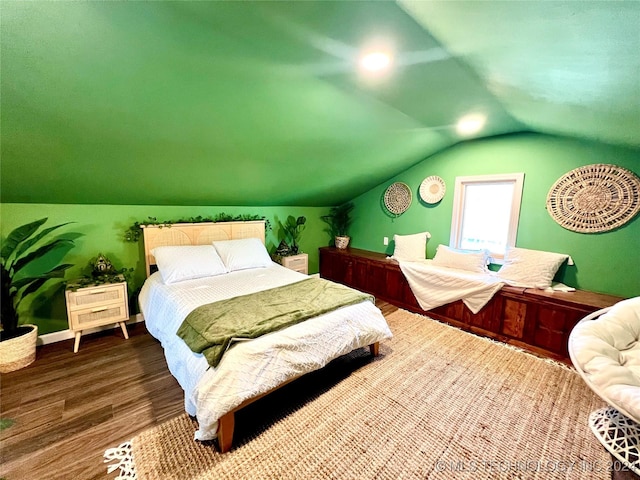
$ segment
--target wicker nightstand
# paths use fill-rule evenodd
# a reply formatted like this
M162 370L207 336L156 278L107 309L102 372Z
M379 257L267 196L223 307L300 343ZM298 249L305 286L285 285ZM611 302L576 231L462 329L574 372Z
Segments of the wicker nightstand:
M281 257L280 261L281 265L285 267L304 274L308 274L308 255L305 253L296 255Z
M128 334L125 321L129 318L127 283L123 282L89 286L75 289L73 284L68 285L66 293L66 300L69 329L75 333L74 354L78 351L82 331L91 328L115 323L121 327L124 337L128 340Z

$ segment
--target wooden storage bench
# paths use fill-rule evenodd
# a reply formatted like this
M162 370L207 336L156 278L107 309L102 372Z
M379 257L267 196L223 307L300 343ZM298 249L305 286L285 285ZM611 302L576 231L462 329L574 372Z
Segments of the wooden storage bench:
M623 298L615 296L586 291L564 292L548 292L536 289L528 289L504 286L478 314L473 314L461 300L427 311L421 309L396 261L387 259L385 254L357 249L340 250L333 247L322 247L320 251L320 276L372 294L378 298L413 312L419 313L469 331L527 349L535 353L563 361L568 361L567 343L569 334L580 319L592 312L612 305Z

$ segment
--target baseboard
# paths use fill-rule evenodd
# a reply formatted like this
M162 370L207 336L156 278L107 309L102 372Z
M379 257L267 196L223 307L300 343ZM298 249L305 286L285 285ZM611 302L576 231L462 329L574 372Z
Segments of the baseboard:
M66 330L40 335L38 338L37 345L44 345L75 338L74 332L68 329ZM82 335L94 333L120 327L115 325L109 325L88 329L82 331ZM138 323L144 321L143 315L139 313L130 317L129 321L126 323Z

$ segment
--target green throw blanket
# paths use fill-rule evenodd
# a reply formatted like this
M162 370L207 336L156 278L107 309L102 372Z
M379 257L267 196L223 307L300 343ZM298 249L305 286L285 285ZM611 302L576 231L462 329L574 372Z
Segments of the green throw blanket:
M212 367L217 366L226 350L238 339L252 339L271 332L276 331L347 305L352 305L366 300L375 301L372 296L339 284L318 278L310 278L296 283L203 305L192 311L183 322L177 333L195 353L203 353Z

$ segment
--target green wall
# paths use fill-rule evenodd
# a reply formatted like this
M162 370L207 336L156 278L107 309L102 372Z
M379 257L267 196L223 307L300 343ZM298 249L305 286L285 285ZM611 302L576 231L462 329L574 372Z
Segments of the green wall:
M124 231L136 221L143 221L151 215L161 221L197 216L213 216L222 212L232 215L249 214L264 216L271 221L272 230L268 232L266 241L269 251L274 251L282 236L277 222L285 220L288 215L298 216L303 215L308 219L300 241L301 250L309 254L309 273L318 272L318 247L328 244L329 238L324 231L325 225L319 218L327 212L328 208L285 206L278 207L152 206L103 205L35 204L6 203L1 205L1 232L3 240L14 227L44 217L49 217L46 227L65 222L76 222L61 229L60 232L80 234L75 241L75 245L64 257L64 262L76 265L67 272L66 279L73 279L87 266L90 259L102 253L110 259L116 268L135 268L129 293L133 293L132 310L138 311L135 301L136 295L145 278L145 267L141 239L137 244L123 241ZM52 281L25 303L20 321L38 324L40 334L67 329L66 310L62 286Z
M432 156L354 199L356 206L351 234L353 247L388 253L393 253L393 241L385 248L382 237L428 230L432 235L427 251L431 258L439 242L448 245L455 176L523 172L525 178L517 246L566 253L574 258L576 265L563 267L558 280L578 288L629 297L640 295L640 216L615 231L599 234L580 234L566 230L554 222L545 210L546 194L553 183L563 174L576 167L593 163L609 163L618 165L639 173L640 151L537 134L519 134L463 143ZM126 243L122 239L125 228L152 215L161 220L172 220L183 217L214 215L223 212L229 214L255 214L267 217L275 228L267 234L267 246L272 251L279 241L277 223L290 215L307 217L307 227L302 235L301 249L309 254L310 273L318 272L318 247L327 245L329 240L320 217L329 210L324 207L258 207L91 205L5 203L0 205L2 222L0 230L3 239L14 227L45 216L49 217L48 225L70 221L75 223L64 228L65 232L79 233L75 247L64 257L64 261L77 265L67 273L67 279L73 279L98 252L107 255L118 268L135 267L131 289L134 294L133 310L137 311L135 296L144 279L142 243ZM52 282L25 305L21 320L38 324L42 333L67 329L63 290ZM392 218L383 210L382 197L385 189L394 181L406 182L412 189L414 198L411 208L399 218ZM439 175L445 180L448 190L443 200L434 206L421 203L418 193L420 182L429 175Z
M571 254L576 266L564 266L557 279L577 288L628 297L640 295L640 214L620 229L600 234L579 234L565 229L554 222L545 209L546 196L553 183L566 172L583 165L598 163L609 163L624 167L640 175L640 151L539 134L518 134L462 143L432 156L355 199L354 222L351 232L353 247L393 254L393 234L409 234L427 230L432 234L427 249L428 258L433 257L437 244L449 244L455 176L524 172L525 177L519 227L516 245L522 247ZM398 218L390 218L381 203L384 191L394 181L406 182L411 188L414 196L411 208ZM446 181L447 191L442 201L434 206L421 202L418 192L421 181L429 175L438 175ZM390 237L390 244L387 248L383 244L383 236Z

